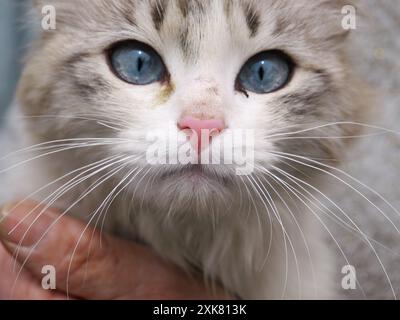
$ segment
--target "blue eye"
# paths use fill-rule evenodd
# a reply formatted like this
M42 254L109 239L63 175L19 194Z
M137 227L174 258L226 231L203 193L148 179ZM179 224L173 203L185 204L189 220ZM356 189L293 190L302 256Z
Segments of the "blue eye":
M251 58L243 67L238 77L238 84L242 90L248 91L260 94L270 93L279 90L288 82L291 71L291 64L289 59L279 52L268 51L259 54Z
M166 76L167 72L165 67L160 57L156 52L156 51L147 45L134 41L121 43L112 49L110 57L111 64L115 72L120 78L129 83L136 85L146 85L160 81Z

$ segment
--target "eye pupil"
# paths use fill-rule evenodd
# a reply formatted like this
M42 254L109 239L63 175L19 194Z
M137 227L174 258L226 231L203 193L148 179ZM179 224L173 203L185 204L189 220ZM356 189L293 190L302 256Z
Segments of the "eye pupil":
M137 68L139 72L141 72L143 67L143 65L144 63L142 58L140 56L137 63Z
M155 50L145 44L135 41L126 41L116 45L110 52L110 61L113 70L119 78L131 84L138 85L146 85L160 81L165 77L167 71L160 57Z
M264 80L265 72L264 68L261 66L260 67L258 73L260 80L262 81Z
M247 91L253 92L259 94L271 93L280 89L288 82L291 69L291 60L284 54L278 51L265 51L249 59L243 67L239 74L237 81L240 87Z

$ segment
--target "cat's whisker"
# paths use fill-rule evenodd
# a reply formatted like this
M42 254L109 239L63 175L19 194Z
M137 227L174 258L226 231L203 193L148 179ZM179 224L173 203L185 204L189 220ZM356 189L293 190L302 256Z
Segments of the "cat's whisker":
M114 176L124 168L128 164L124 163L116 168L103 179L102 180L91 185L86 192L79 196L79 198L75 201L56 218L49 226L44 232L42 236L37 240L35 244L31 246L27 256L22 263L18 272L11 292L14 292L17 282L21 274L24 269L26 264L33 252L40 243L50 231L65 215L69 213L71 209L77 205L80 201L86 197L104 183Z
M31 199L44 190L53 185L59 182L72 175L81 171L86 170L78 175L86 174L87 172L110 161L116 160L119 157L123 157L121 156L113 156L95 162L84 166L69 172L62 176L54 180L40 188L36 190L20 201L14 205L13 206L10 210L11 212L15 210L17 208L23 203L30 199ZM10 234L13 232L14 228L10 230ZM22 223L27 217L26 217L20 222ZM36 207L33 209L35 210L38 208ZM2 220L3 219L0 219L0 224ZM74 179L77 177L76 175ZM16 226L17 227L20 225Z
M272 217L269 209L266 206L266 211L268 219L268 224L270 228L269 237L268 249L265 256L264 261L266 263L270 257L272 251L273 229L274 231ZM254 198L251 191L247 186L247 182L244 182L244 185L250 197L252 203L257 215L258 223L259 227L259 231L261 235L262 242L264 242L264 237L262 229L261 219L261 215L258 209L258 207L259 207ZM245 176L246 180L250 183L250 186L254 192L261 199L261 195L253 183L248 176ZM238 176L242 179L243 179L242 176Z
M395 130L390 129L375 125L357 122L345 121L341 121L339 122L335 122L327 123L316 126L310 127L312 128L307 128L291 132L278 133L265 136L268 140L269 139L277 137L294 135L311 131L319 129L322 129L334 126L347 125L357 126L366 128L379 130L388 133L398 135L400 134L400 132ZM274 130L279 131L279 128Z
M43 212L50 208L53 203L61 196L83 181L88 179L100 172L105 170L114 165L124 161L130 158L121 159L120 160L121 156L115 156L110 159L95 165L94 167L90 167L86 170L65 183L54 191L33 208L14 228L9 231L9 234L11 234L36 210L44 203L46 203L46 207L42 210ZM87 173L93 170L98 168L100 168L92 173L89 174Z
M242 210L242 208L244 203L243 198L244 200L244 196L242 188L242 184L239 182L242 182L237 180L237 179L235 179L233 180L235 184L237 189L239 192L239 207L241 212ZM243 210L245 209L244 207ZM233 169L232 170L233 172Z
M107 208L103 208L97 218L92 231L91 238L89 242L89 246L87 254L86 265L86 271L89 264L90 255L93 243L93 238L95 234L96 230L97 232L98 230L97 226L104 211L104 214L102 224L99 232L100 236L100 242L99 244L101 248L102 246L102 241L103 237L102 236L103 234L104 224L106 217L108 211L113 202L118 195L118 194L113 196L113 197L114 198L109 201L108 200ZM134 178L129 181L129 183L121 189L121 192L132 182ZM138 170L136 168L132 170L132 173ZM88 222L88 226L90 223L92 222ZM139 172L141 171L140 169ZM72 257L71 260L72 262Z
M83 148L89 148L108 145L113 144L115 144L115 142L113 143L82 143L67 147L63 147L57 150L37 155L28 159L26 159L15 164L10 166L7 168L0 170L0 174L6 173L7 172L11 170L36 160L59 153L66 151L75 150Z
M283 204L288 211L298 229L300 233L301 238L304 243L310 264L313 281L314 285L315 295L317 298L316 291L316 280L314 264L313 263L310 248L304 233L295 215L290 207L273 185L269 182L267 178L263 176L263 179L274 192ZM285 191L289 198L293 201L293 200L290 194L284 187L281 183L277 184ZM299 281L299 289L300 301L302 296L301 292L301 289L300 274L298 275Z
M351 232L356 232L355 236L359 236L363 239L366 237L371 241L395 255L400 255L394 252L389 248L385 246L380 242L370 237L364 233L360 233L359 228L356 228L350 225L330 209L323 203L311 192L301 185L294 180L295 179L305 185L324 198L336 207L353 225L357 225L355 223L345 211L341 208L331 199L321 191L315 187L303 180L292 175L287 178L294 183L301 189L308 194L311 198L308 197L301 193L302 196L315 206L330 219L335 223L345 228ZM260 171L266 173L267 175L274 176L272 172L262 167L258 167ZM278 168L273 169L284 176L290 174L285 171ZM326 212L317 206L313 201L317 202ZM275 180L279 183L281 181ZM296 191L300 193L299 189ZM328 211L331 215L327 214Z
M110 129L121 132L124 132L124 128L117 128L109 124L107 124L103 121L97 121L97 125L98 124Z
M400 234L400 231L394 222L389 218L385 212L374 203L363 193L350 184L331 172L313 165L311 165L303 161L309 161L316 164L343 174L350 179L355 182L364 187L377 196L383 201L400 217L400 212L386 199L381 195L377 192L360 181L342 170L322 163L314 160L310 160L305 157L297 156L292 154L275 151L270 153L272 153L276 156L299 164L324 173L332 177L345 185L355 192L364 199L370 204L394 227L398 234ZM302 161L297 159L302 159Z
M283 227L286 235L290 246L293 253L293 256L295 263L297 273L297 277L299 285L299 287L301 282L300 280L301 278L299 265L297 255L295 251L295 247L294 246L291 238L286 230L287 229ZM282 225L283 226L283 221L282 217L279 213L279 209L277 207L273 198L270 194L269 192L265 192L267 197L269 200L268 202L272 204L271 207L273 211L274 211L276 216L278 216L281 221ZM259 178L256 176L255 178L258 182L260 186L263 190L267 191L267 190ZM286 294L286 289L281 297L284 298Z
M64 139L48 141L33 145L17 150L11 152L0 158L0 161L4 160L13 156L16 156L20 154L25 152L45 150L57 147L63 146L67 147L68 146L75 145L80 143L97 142L95 143L102 142L109 142L109 144L114 144L118 142L123 143L131 141L127 139L117 138L72 138L70 139Z
M92 250L93 238L97 230L97 225L104 209L104 206L103 208L100 213L101 214L97 214L97 218L95 224L91 233L91 237L89 242L89 246L87 252L85 275L84 280L81 282L84 284L86 277L88 271L87 268L89 262L91 250ZM92 222L92 220L96 214L96 212L102 208L103 204L103 202L98 208L95 213L92 213L92 218L89 219L91 220L87 222L87 228ZM103 230L101 230L99 234L100 234L100 247L102 244L102 240ZM77 243L77 247L80 241L80 239ZM81 235L83 235L85 231L83 231ZM69 275L69 270L67 275L68 277ZM71 262L73 258L73 256L72 255ZM107 199L109 197L106 197L106 201ZM69 283L67 280L67 284ZM107 209L108 211L108 206Z
M335 245L338 249L343 257L347 265L351 265L350 261L349 261L347 256L332 232L326 224L321 218L305 201L306 200L311 204L315 206L319 210L323 212L318 206L316 206L314 202L302 193L285 181L269 171L265 172L272 177L276 181L286 187L288 191L289 191L309 210L327 232L330 238L334 241ZM357 279L356 281L357 283L364 296L365 296L364 291L361 285ZM302 196L305 200L304 200L300 197Z
M320 165L324 167L344 175L346 177L353 181L359 185L365 188L376 196L392 209L400 218L400 214L399 210L394 207L388 200L375 190L364 183L358 179L357 179L345 171L341 169L332 166L319 162L314 159L311 159L303 156L287 153L285 154L288 156L292 156L298 159L303 159L301 160L309 161L317 165Z
M61 119L76 120L80 120L89 121L100 124L104 123L108 123L114 126L120 127L120 129L126 129L130 128L130 123L121 118L117 118L113 119L111 114L107 114L106 116L101 114L84 114L80 115L78 114L74 116L66 115L47 115L25 116L20 116L12 117L16 120L20 119L25 121L30 120L37 120L39 121L44 119L47 121L52 119L57 120ZM102 117L96 117L100 115Z
M23 220L19 222L17 226L15 226L11 232L18 227L19 223L20 224L37 209L43 204L45 204L44 208L42 209L28 227L24 233L13 255L16 259L15 258L14 268L16 267L16 263L19 253L19 251L25 238L33 226L40 218L55 202L58 199L70 190L84 181L89 179L94 176L98 173L107 169L119 163L130 159L130 157L121 160L117 160L110 164L104 165L99 169L94 172L80 178L77 182L73 182L74 178L59 188L60 191L56 191L42 201L26 215ZM92 184L92 186L94 185L104 177L110 175L107 173L103 175ZM118 168L110 170L110 174L118 170ZM83 192L85 193L90 187Z
M276 167L273 168L283 175L303 190L313 199L335 218L333 221L346 228L351 231L355 232L361 236L363 240L368 240L367 245L369 241L370 241L375 243L385 249L396 255L400 256L400 254L394 252L389 248L383 245L383 244L361 231L360 227L356 224L354 220L349 217L351 216L347 213L329 197L324 193L315 187L303 180L292 175L287 172ZM315 196L301 185L299 183L303 184L311 189L315 192L320 195L336 208L347 219L355 227L353 227L343 220L324 204ZM332 216L328 215L326 216L330 218Z
M131 185L134 180L144 169L145 168L137 169L139 168L134 168L136 169L132 170L132 174L135 173L131 179L129 181L121 190L121 191L116 194L110 202L106 211L103 217L102 222L100 229L100 234L101 232L102 234L104 229L106 216L110 206L113 202L127 187ZM95 229L96 229L97 223L97 221L94 228ZM101 246L101 243L100 244Z
M314 139L321 140L325 139L329 140L330 139L334 140L335 139L340 140L364 138L368 138L381 136L389 133L385 132L378 132L380 133L375 133L359 135L344 135L338 136L340 135L334 136L300 136L288 137L280 138L274 139L276 138L269 139L272 141L276 141L295 140L301 140Z
M346 217L350 221L363 237L373 252L379 263L383 271L388 282L394 298L396 299L396 294L393 287L392 282L380 257L377 252L375 248L372 244L368 237L350 217L335 203L328 197L316 188L305 182L274 166L272 167L290 180L294 182L296 181L294 180L301 181L308 186L312 188L320 194L341 211Z
M138 169L134 168L135 169L130 170L112 190L106 197L97 209L91 214L92 216L87 222L85 227L81 233L73 250L71 256L68 266L66 284L66 293L68 300L70 296L69 293L69 284L70 274L74 257L78 247L85 233L90 227L92 222L98 215L98 219L101 217L101 213L111 200L111 204L114 199L115 199L114 194L117 196L129 185L129 182L122 187L120 191L117 192L118 189L130 176L132 174ZM90 251L92 241L93 233L89 245L89 249ZM96 221L95 229L98 221L98 220Z
M305 177L310 178L310 176L302 170L289 163L288 161L282 159L278 160L283 164L287 166L296 172ZM263 167L260 168L264 169Z
M264 191L255 180L253 176L248 176L248 180L251 184L254 190L259 197L266 210L269 212L269 208L268 205L270 206L278 223L281 228L282 232L282 236L284 244L285 252L285 276L283 288L282 297L284 297L287 289L288 279L289 266L288 265L288 255L287 238L287 234L286 230L278 213L274 211L272 206L269 201Z
M128 212L132 212L132 208L133 204L136 194L136 193L138 189L141 184L141 183L147 175L152 169L153 168L149 168L142 176L136 184L135 188L134 188L132 193L131 196L130 206L129 207ZM154 177L156 176L156 172L153 176ZM142 169L141 172L143 171Z
M335 243L341 253L347 264L351 264L348 259L341 247L332 233L325 223L321 219L317 213L300 197L303 197L307 202L316 207L320 211L324 213L322 209L319 207L309 198L300 191L290 184L277 176L270 171L263 168L259 168L269 176L279 184L280 184L300 200L301 203L316 217L318 221L324 228L328 233Z
M146 193L149 183L149 181L152 179L148 179L146 183L145 188L144 187L142 198L140 202L139 211L142 211L144 206L144 202ZM152 171L152 167L149 167L148 169L143 175L138 182L138 187L147 176L148 178L149 173Z
M270 230L269 228L270 235L269 242L269 246L266 254L264 260L264 264L266 264L271 254L272 250L273 232L274 230L273 225L273 221L270 213L268 209L267 211L269 222ZM255 208L256 208L257 215L260 216L260 214L258 210L258 205L255 204L254 199L250 191L247 189L251 197L254 207ZM261 229L261 224L260 227Z
M257 217L258 225L260 234L262 234L262 228L261 217L260 213L258 209L258 205L257 205L253 196L247 185L246 181L245 183L242 176L240 176L238 177L242 180L243 184L245 187L249 196ZM272 226L272 219L269 210L267 210L268 217L269 221L269 225ZM246 179L250 182L250 181L249 177L245 176ZM251 185L253 189L255 188ZM255 190L256 192L258 191L256 190Z

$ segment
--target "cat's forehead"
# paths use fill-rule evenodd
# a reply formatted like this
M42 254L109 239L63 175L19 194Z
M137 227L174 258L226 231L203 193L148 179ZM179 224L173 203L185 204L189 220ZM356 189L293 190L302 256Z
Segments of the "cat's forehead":
M197 35L199 37L204 35L207 28L211 29L215 36L229 28L232 34L246 34L249 38L255 37L261 33L281 34L288 30L295 30L295 26L305 29L316 25L323 30L325 25L330 25L332 18L336 18L345 0L251 0L115 0L111 1L105 0L41 0L55 5L57 12L57 18L60 23L72 27L80 28L80 31L107 31L124 30L130 27L152 34L157 33L174 36L185 37ZM336 20L332 27L340 27L340 20Z
M185 31L200 30L208 24L217 24L221 27L225 24L230 24L232 26L239 21L241 29L246 28L250 36L254 36L259 31L261 23L262 16L266 14L261 1L245 0L240 1L224 0L215 1L211 0L172 0L170 1L148 1L147 6L151 12L152 21L156 30L161 30L164 25L170 25L177 21L176 17L180 16L179 22L183 22Z
M287 51L312 52L314 48L324 48L325 42L327 51L331 50L332 42L342 41L341 35L348 32L341 27L341 6L345 0L207 0L68 0L41 0L49 2L56 6L58 27L56 34L68 37L68 41L61 39L56 44L68 44L71 50L91 51L109 46L118 41L133 39L149 44L162 54L168 54L178 58L182 57L192 64L199 56L206 60L212 56L214 61L219 61L228 55L233 59L235 53L242 56L250 56L261 50L276 49Z

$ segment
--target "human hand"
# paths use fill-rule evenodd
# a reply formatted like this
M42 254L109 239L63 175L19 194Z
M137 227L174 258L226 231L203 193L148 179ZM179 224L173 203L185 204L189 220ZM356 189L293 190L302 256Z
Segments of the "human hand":
M142 245L120 239L86 227L84 223L67 216L61 216L56 209L48 209L41 213L43 206L39 206L32 202L25 202L17 206L13 205L5 206L0 217L0 295L0 299L128 299L229 299L230 297L223 289L217 288L212 292L207 290L201 278L184 272L174 265L161 259L150 249ZM56 273L56 290L47 290L42 287L42 279L46 276L42 272L43 266L53 266Z

